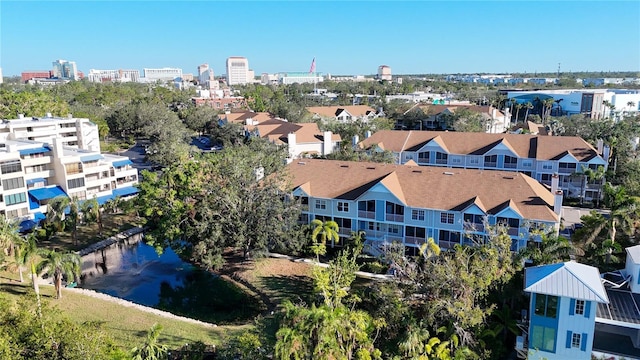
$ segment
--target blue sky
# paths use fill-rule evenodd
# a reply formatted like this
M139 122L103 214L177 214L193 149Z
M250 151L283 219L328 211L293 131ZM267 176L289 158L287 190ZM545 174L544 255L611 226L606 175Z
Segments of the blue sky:
M55 59L73 60L85 74L92 68L101 69L179 67L186 73L196 73L198 64L208 62L218 76L223 74L225 61L228 56L246 56L254 73L289 71L308 71L312 59L316 57L318 73L372 75L380 64L390 65L394 74L497 72L555 72L560 62L562 71L595 71L640 70L640 1L536 1L468 1L340 1L257 1L88 1L84 2L0 0L0 65L5 76L16 75L25 70L48 70Z

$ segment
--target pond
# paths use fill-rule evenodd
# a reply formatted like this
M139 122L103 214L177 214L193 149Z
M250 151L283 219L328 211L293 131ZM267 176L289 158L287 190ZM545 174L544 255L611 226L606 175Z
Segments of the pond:
M175 252L169 249L158 255L154 248L140 241L141 235L135 235L127 239L82 257L82 269L79 287L104 293L120 298L180 315L218 324L243 322L256 316L259 312L258 301L245 293L236 285L181 260Z

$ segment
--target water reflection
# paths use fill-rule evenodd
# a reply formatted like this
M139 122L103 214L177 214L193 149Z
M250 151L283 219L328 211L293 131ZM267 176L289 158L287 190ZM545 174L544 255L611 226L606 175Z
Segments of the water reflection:
M257 314L256 303L234 285L223 280L207 272L202 271L183 261L169 248L160 257L152 247L143 243L138 235L82 257L82 267L80 287L94 290L144 305L158 308L178 314L192 317L207 321L222 322L231 322L246 319Z

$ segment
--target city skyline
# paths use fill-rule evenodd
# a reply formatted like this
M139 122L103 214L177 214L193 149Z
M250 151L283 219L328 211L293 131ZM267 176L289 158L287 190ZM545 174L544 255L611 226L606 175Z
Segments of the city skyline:
M226 58L233 56L247 57L254 74L309 70L312 59L316 58L316 71L336 75L350 74L373 75L382 63L390 66L393 74L555 72L560 62L561 71L638 71L640 66L640 2L461 2L387 2L377 1L327 2L295 1L281 2L215 2L211 1L183 2L118 1L74 2L1 1L0 6L0 63L4 76L14 76L28 70L49 70L53 60L64 59L76 62L78 69L86 74L91 69L132 69L176 67L187 73L197 73L197 65L208 63L217 76L224 74Z

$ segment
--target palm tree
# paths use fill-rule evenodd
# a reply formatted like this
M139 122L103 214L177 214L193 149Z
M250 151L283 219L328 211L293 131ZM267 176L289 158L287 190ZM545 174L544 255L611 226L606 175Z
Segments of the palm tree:
M516 117L515 115L516 124L519 120L519 114L520 110L524 107L524 105L519 103L515 105L516 111Z
M0 216L0 261L4 256L13 254L15 245L21 240L20 236L17 222L8 220L4 216Z
M546 124L546 120L547 121L554 103L555 102L553 98L548 98L542 101L543 111L542 115L543 123L544 124Z
M530 102L526 102L528 103L525 103L526 112L525 116L524 121L527 121L529 113L531 109L534 109L534 105Z
M65 229L70 227L73 243L75 245L77 245L77 234L78 226L80 219L80 214L81 206L77 197L73 197L67 201L68 209L69 209L68 214L65 215Z
M44 223L44 227L47 232L47 236L53 236L58 232L64 229L65 210L69 206L70 200L67 196L57 196L49 201L47 205L47 210L46 217Z
M582 237L582 243L583 247L592 246L593 241L600 236L603 230L608 229L607 249L605 263L608 264L611 262L613 250L616 246L616 239L617 231L621 230L630 235L635 231L635 226L636 222L640 216L640 197L630 196L626 194L625 188L619 185L615 186L607 182L604 186L604 202L610 209L610 213L607 217L594 211L589 215L583 216L582 220L586 224L577 237Z
M38 274L47 274L53 277L55 289L56 289L56 299L62 299L62 280L64 275L68 280L75 279L79 276L80 272L81 259L79 255L74 253L64 253L53 250L45 250L41 252L42 260L36 267Z
M326 254L326 245L327 241L331 241L333 246L334 241L339 241L339 228L338 224L334 221L329 220L324 222L318 219L314 219L311 224L314 228L311 236L314 243L311 248L317 257L317 261L319 262L319 256Z
M143 346L139 347L140 348L136 347L131 350L132 354L132 360L157 360L166 359L168 350L167 346L159 344L159 340L160 334L163 328L162 326L156 323L149 329L146 340Z
M429 238L427 241L420 246L419 251L420 255L426 260L432 258L430 257L439 256L441 252L441 251L440 247L435 242L433 238Z
M510 98L509 101L510 105L510 109L511 121L513 120L513 111L514 107L516 104L516 99L514 98Z
M569 260L571 255L575 254L576 250L573 244L566 238L552 234L541 233L541 242L531 241L529 242L526 248L524 248L519 252L518 257L523 260L528 260L532 262L534 266L540 265L551 264L563 261Z
M95 196L93 199L85 201L83 204L82 209L85 221L88 223L94 223L94 222L98 224L99 234L102 234L103 227L102 220L102 214L100 206Z

